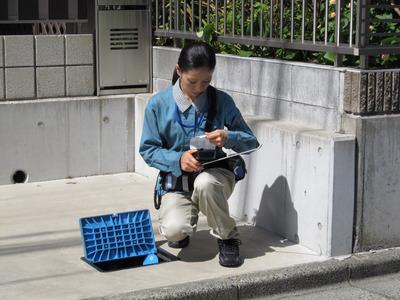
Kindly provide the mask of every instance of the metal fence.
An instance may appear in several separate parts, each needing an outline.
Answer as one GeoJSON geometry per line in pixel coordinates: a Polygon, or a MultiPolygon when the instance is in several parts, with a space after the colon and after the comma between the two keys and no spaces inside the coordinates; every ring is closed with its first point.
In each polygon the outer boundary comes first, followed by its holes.
{"type": "Polygon", "coordinates": [[[197,39],[196,33],[205,28],[210,28],[217,33],[216,39],[222,42],[312,51],[331,52],[335,53],[337,58],[336,64],[340,64],[340,58],[346,54],[360,56],[360,65],[364,67],[368,66],[368,56],[387,54],[400,54],[400,0],[268,0],[153,0],[153,24],[155,28],[155,36],[164,37],[197,39]]]}
{"type": "Polygon", "coordinates": [[[81,28],[88,23],[88,0],[0,0],[0,35],[37,34],[54,34],[77,33],[82,33],[81,28]]]}

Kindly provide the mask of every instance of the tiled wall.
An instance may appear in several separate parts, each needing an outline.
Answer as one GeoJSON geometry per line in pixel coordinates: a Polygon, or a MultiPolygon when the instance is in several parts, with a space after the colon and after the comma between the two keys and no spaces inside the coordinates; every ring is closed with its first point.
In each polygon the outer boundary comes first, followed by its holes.
{"type": "Polygon", "coordinates": [[[95,94],[93,36],[89,35],[53,35],[45,36],[41,35],[35,36],[30,35],[10,36],[0,36],[0,100],[17,100],[43,98],[50,98],[70,96],[90,96],[95,94]]]}

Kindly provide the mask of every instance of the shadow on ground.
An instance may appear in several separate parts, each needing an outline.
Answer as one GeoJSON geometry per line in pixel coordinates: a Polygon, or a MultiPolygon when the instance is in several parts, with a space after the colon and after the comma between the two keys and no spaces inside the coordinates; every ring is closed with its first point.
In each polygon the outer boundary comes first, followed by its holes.
{"type": "MultiPolygon", "coordinates": [[[[262,229],[252,226],[238,226],[242,243],[240,247],[240,252],[243,259],[249,259],[263,256],[267,253],[275,251],[272,247],[283,247],[292,245],[292,243],[283,242],[282,238],[262,229]]],[[[191,238],[189,246],[181,250],[177,255],[180,260],[186,262],[201,262],[214,259],[218,253],[218,247],[216,238],[211,235],[208,230],[202,230],[195,233],[191,238]]]]}

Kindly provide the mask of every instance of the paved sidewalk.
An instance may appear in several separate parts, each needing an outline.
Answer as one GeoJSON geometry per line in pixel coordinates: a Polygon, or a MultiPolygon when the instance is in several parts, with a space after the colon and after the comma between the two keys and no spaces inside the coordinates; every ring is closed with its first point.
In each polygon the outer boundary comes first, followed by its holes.
{"type": "MultiPolygon", "coordinates": [[[[288,242],[269,232],[243,224],[239,226],[243,243],[241,249],[245,262],[240,268],[232,269],[220,267],[218,262],[216,241],[208,234],[204,216],[200,219],[198,231],[192,239],[189,247],[180,251],[168,248],[157,230],[157,212],[152,208],[153,182],[141,176],[130,173],[90,177],[18,185],[0,186],[0,299],[74,299],[120,295],[125,295],[133,300],[138,290],[148,294],[148,289],[160,288],[180,284],[194,284],[198,281],[207,280],[209,288],[214,288],[210,282],[231,281],[230,276],[240,276],[244,281],[250,280],[255,272],[264,272],[288,270],[294,266],[301,264],[326,261],[326,258],[319,256],[305,248],[288,242]],[[180,260],[161,264],[104,273],[99,272],[80,259],[83,254],[78,221],[82,217],[150,208],[156,237],[164,249],[178,255],[180,260]]],[[[224,291],[219,285],[217,289],[224,291]]],[[[206,296],[202,299],[212,299],[206,296]]]]}

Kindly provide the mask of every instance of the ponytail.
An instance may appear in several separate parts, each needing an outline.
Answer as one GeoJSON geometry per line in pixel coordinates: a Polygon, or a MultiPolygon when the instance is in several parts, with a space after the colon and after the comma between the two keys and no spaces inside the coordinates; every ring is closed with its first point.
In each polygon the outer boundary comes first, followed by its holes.
{"type": "MultiPolygon", "coordinates": [[[[214,70],[216,63],[216,59],[215,50],[208,44],[204,42],[200,41],[196,41],[190,44],[189,44],[182,49],[179,56],[178,63],[180,69],[184,72],[194,69],[203,68],[207,68],[212,71],[214,70]]],[[[175,84],[179,77],[175,68],[172,78],[172,84],[175,84]]]]}
{"type": "Polygon", "coordinates": [[[174,85],[179,78],[179,76],[177,72],[176,67],[173,72],[172,79],[172,85],[174,85]]]}

